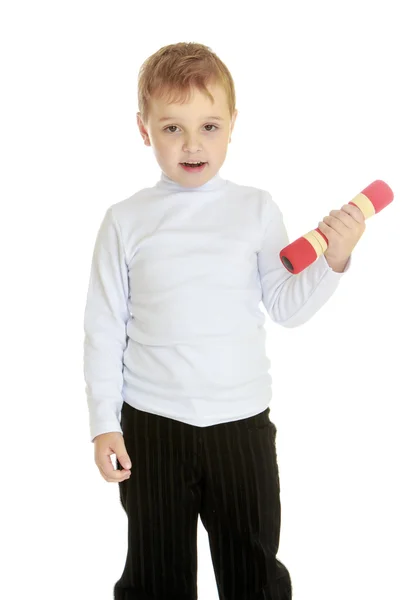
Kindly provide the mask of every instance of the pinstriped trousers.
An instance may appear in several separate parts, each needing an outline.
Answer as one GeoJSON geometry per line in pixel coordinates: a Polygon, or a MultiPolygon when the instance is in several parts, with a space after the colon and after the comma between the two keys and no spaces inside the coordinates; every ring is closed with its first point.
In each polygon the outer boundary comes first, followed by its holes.
{"type": "MultiPolygon", "coordinates": [[[[220,600],[289,600],[293,597],[289,572],[277,558],[281,520],[280,487],[275,441],[277,429],[269,417],[269,409],[252,417],[206,427],[199,427],[136,409],[124,402],[121,417],[125,445],[132,462],[131,478],[119,483],[120,502],[128,517],[128,549],[123,573],[114,586],[114,600],[197,600],[197,528],[199,515],[208,534],[212,561],[220,600]]],[[[123,468],[117,460],[117,469],[123,468]]]]}

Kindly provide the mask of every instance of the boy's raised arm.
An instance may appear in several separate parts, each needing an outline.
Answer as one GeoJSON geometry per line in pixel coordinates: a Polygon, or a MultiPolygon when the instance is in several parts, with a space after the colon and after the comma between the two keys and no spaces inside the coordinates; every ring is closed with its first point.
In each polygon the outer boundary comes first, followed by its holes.
{"type": "Polygon", "coordinates": [[[296,327],[308,321],[327,301],[337,288],[341,277],[350,268],[351,257],[342,273],[334,272],[323,255],[303,271],[296,275],[291,274],[283,265],[279,256],[280,251],[290,243],[281,211],[268,192],[264,191],[265,195],[265,228],[262,246],[258,256],[258,266],[262,290],[262,301],[271,319],[284,327],[296,327]]]}
{"type": "Polygon", "coordinates": [[[89,414],[91,441],[99,434],[111,432],[122,432],[120,424],[120,413],[123,402],[122,390],[123,384],[123,355],[127,341],[126,325],[129,318],[128,301],[129,294],[128,271],[120,230],[111,206],[106,212],[98,232],[94,248],[84,319],[84,373],[89,414]]]}

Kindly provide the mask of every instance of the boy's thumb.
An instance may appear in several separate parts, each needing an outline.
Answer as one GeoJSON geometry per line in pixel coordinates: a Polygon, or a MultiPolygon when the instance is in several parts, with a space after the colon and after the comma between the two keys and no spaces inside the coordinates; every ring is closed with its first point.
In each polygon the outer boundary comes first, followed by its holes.
{"type": "Polygon", "coordinates": [[[130,459],[127,454],[123,454],[119,456],[118,455],[118,460],[122,466],[126,469],[130,469],[131,467],[131,463],[130,459]]]}
{"type": "Polygon", "coordinates": [[[125,445],[123,440],[121,440],[120,445],[120,447],[118,446],[114,449],[118,460],[122,466],[122,467],[126,469],[130,469],[131,467],[131,461],[127,453],[125,445]]]}

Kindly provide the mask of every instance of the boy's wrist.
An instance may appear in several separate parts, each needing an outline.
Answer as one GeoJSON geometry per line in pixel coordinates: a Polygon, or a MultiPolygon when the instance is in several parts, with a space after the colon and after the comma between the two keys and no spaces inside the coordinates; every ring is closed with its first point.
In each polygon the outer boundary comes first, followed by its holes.
{"type": "Polygon", "coordinates": [[[344,270],[349,260],[349,256],[347,259],[343,260],[337,260],[329,258],[325,256],[325,259],[334,272],[340,273],[344,272],[344,270]]]}

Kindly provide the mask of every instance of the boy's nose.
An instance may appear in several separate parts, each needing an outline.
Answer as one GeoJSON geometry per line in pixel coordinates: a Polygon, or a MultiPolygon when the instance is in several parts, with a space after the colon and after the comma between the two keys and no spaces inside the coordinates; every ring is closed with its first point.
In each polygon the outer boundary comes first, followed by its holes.
{"type": "Polygon", "coordinates": [[[183,148],[184,151],[190,153],[190,154],[194,154],[201,151],[201,145],[200,141],[195,138],[196,137],[186,138],[183,148]]]}

